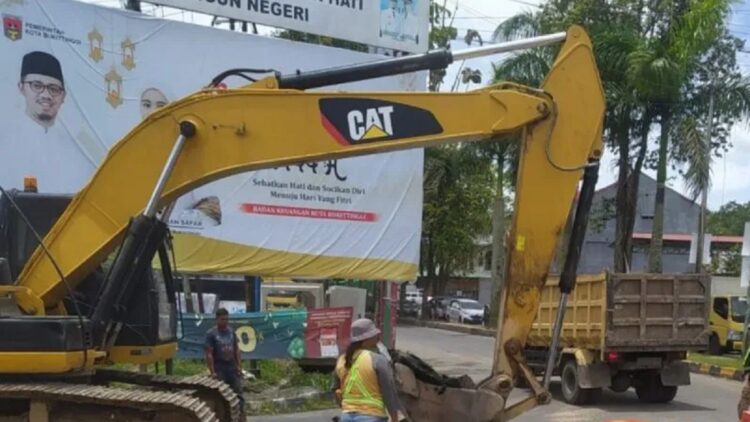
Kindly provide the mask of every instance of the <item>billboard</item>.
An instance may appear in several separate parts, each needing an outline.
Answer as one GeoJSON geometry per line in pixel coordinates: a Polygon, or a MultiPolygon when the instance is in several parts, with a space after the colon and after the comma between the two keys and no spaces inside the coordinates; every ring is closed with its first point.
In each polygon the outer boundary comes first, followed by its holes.
{"type": "MultiPolygon", "coordinates": [[[[0,134],[0,183],[6,188],[22,188],[24,176],[35,175],[42,193],[74,193],[84,185],[112,146],[149,113],[208,84],[213,77],[228,68],[272,68],[284,74],[374,60],[373,55],[162,20],[135,13],[65,0],[29,0],[22,2],[0,2],[4,28],[0,49],[5,64],[0,70],[0,117],[4,130],[0,134]]],[[[422,198],[422,149],[243,173],[205,185],[179,199],[168,221],[174,231],[178,270],[186,271],[274,276],[329,277],[406,280],[415,278],[418,260],[422,198]]],[[[425,73],[421,73],[332,86],[331,90],[403,91],[424,89],[425,73]]],[[[240,79],[227,79],[231,87],[246,82],[240,79]]]]}
{"type": "Polygon", "coordinates": [[[357,42],[377,47],[389,48],[414,53],[426,52],[428,48],[429,18],[429,0],[328,0],[322,1],[294,0],[149,0],[153,3],[265,25],[338,38],[357,42]]]}
{"type": "MultiPolygon", "coordinates": [[[[325,358],[336,358],[344,353],[349,343],[352,318],[352,307],[340,307],[339,308],[303,309],[235,314],[230,316],[230,325],[237,335],[242,359],[325,358]]],[[[206,332],[215,326],[215,317],[209,314],[186,314],[181,318],[179,333],[178,357],[200,359],[204,357],[206,332]]]]}

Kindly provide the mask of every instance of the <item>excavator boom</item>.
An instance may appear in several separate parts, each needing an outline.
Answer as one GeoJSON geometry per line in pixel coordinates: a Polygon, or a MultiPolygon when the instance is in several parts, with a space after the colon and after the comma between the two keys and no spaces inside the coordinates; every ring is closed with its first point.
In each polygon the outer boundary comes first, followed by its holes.
{"type": "MultiPolygon", "coordinates": [[[[17,304],[26,315],[57,315],[67,289],[49,257],[54,259],[67,284],[73,287],[93,271],[123,240],[133,215],[152,216],[183,194],[212,181],[243,172],[295,164],[461,142],[495,140],[507,134],[520,133],[521,160],[516,192],[514,220],[509,242],[508,263],[493,373],[495,387],[508,384],[506,378],[529,377],[521,353],[539,305],[539,296],[585,167],[596,164],[601,156],[604,97],[589,38],[582,28],[574,26],[567,33],[548,36],[534,46],[565,40],[542,87],[526,87],[507,82],[465,93],[355,93],[309,92],[302,89],[399,72],[374,64],[356,67],[351,77],[343,68],[309,75],[271,76],[240,89],[207,88],[156,111],[114,146],[87,185],[82,189],[43,240],[50,255],[38,248],[24,267],[15,287],[17,304]]],[[[425,66],[408,57],[401,58],[401,73],[450,63],[450,59],[438,54],[425,66]]],[[[423,420],[456,420],[457,414],[443,410],[423,420]]],[[[0,363],[0,371],[11,370],[0,363]]]]}

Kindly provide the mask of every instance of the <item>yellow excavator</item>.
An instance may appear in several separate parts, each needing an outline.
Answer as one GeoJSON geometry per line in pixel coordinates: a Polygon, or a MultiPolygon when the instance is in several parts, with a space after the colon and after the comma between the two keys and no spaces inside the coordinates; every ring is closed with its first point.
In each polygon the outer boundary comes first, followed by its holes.
{"type": "MultiPolygon", "coordinates": [[[[167,360],[176,354],[175,291],[171,274],[167,220],[170,206],[179,196],[207,183],[238,173],[288,165],[460,142],[508,140],[507,134],[519,133],[521,153],[512,226],[492,373],[478,386],[433,374],[416,356],[393,360],[408,418],[415,421],[506,421],[550,400],[548,374],[541,384],[524,361],[523,348],[539,306],[540,294],[581,182],[561,286],[563,301],[574,286],[576,267],[603,149],[604,96],[589,37],[583,28],[574,25],[565,32],[453,52],[443,50],[332,69],[283,75],[269,70],[233,69],[216,76],[209,86],[152,114],[116,144],[84,188],[70,199],[44,194],[2,191],[3,210],[0,227],[4,240],[0,280],[0,412],[35,422],[53,420],[143,420],[238,421],[240,414],[238,399],[224,383],[205,377],[183,378],[118,370],[114,363],[145,364],[167,360]],[[541,88],[501,83],[465,93],[417,93],[329,92],[311,89],[360,80],[447,67],[452,61],[556,44],[560,50],[541,88]],[[531,387],[531,396],[510,405],[509,392],[521,382],[531,387]],[[248,86],[229,90],[221,83],[232,74],[253,80],[248,86]],[[44,222],[41,213],[59,211],[52,221],[44,222]],[[161,273],[152,272],[153,260],[159,259],[161,273]]],[[[558,338],[563,314],[559,314],[555,333],[558,338]]]]}

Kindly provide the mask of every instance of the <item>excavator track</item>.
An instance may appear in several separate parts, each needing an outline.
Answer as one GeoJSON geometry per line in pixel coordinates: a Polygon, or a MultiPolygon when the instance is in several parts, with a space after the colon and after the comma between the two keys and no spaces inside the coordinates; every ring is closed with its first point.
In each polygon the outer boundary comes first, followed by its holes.
{"type": "Polygon", "coordinates": [[[212,377],[199,375],[187,377],[140,373],[107,369],[97,369],[94,379],[98,382],[118,382],[150,387],[156,387],[162,390],[185,390],[194,391],[199,397],[212,403],[215,412],[221,421],[234,422],[239,422],[242,414],[239,399],[232,389],[225,383],[212,377]]]}
{"type": "MultiPolygon", "coordinates": [[[[32,403],[37,402],[71,411],[71,405],[89,405],[86,412],[82,410],[73,410],[74,416],[67,416],[72,420],[117,420],[115,413],[127,412],[146,415],[142,420],[167,421],[174,420],[196,422],[219,422],[220,420],[207,403],[198,397],[183,394],[139,389],[125,389],[86,384],[76,384],[57,382],[41,383],[0,383],[0,396],[3,400],[14,399],[28,400],[32,403]],[[83,416],[84,412],[88,417],[83,416]]],[[[129,415],[120,416],[120,420],[133,420],[129,415]]]]}

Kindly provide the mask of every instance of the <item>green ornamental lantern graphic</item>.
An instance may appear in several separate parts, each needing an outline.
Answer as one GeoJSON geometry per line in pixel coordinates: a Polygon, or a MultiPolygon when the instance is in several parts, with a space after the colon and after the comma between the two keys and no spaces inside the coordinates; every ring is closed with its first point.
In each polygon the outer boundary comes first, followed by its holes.
{"type": "Polygon", "coordinates": [[[287,350],[289,355],[293,358],[298,359],[303,357],[305,353],[305,347],[304,340],[300,337],[296,337],[291,340],[287,350]]]}

